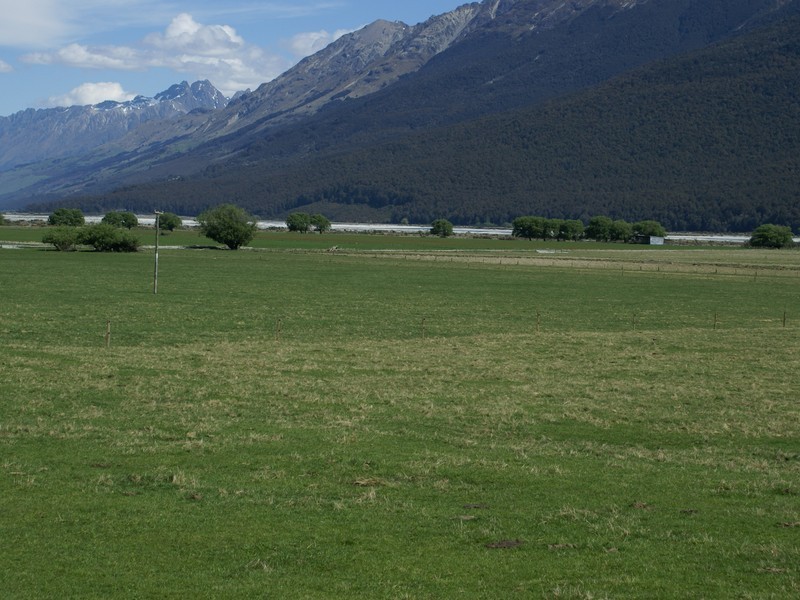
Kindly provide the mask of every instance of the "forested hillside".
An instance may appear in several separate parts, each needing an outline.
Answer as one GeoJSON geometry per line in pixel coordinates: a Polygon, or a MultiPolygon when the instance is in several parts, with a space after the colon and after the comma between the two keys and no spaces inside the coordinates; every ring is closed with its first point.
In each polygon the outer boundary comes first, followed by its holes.
{"type": "Polygon", "coordinates": [[[302,141],[296,129],[278,133],[242,154],[237,162],[208,168],[202,178],[132,187],[102,198],[75,201],[86,210],[107,206],[155,208],[193,214],[201,207],[223,201],[233,201],[267,218],[300,208],[327,214],[330,218],[424,222],[443,216],[458,223],[507,222],[522,214],[585,219],[597,213],[633,221],[645,218],[657,219],[670,229],[746,231],[765,221],[800,226],[800,19],[795,17],[706,49],[635,70],[600,86],[551,102],[371,145],[366,137],[359,140],[363,149],[338,150],[335,144],[318,149],[299,162],[282,161],[278,151],[270,162],[261,160],[263,143],[277,150],[302,141]]]}

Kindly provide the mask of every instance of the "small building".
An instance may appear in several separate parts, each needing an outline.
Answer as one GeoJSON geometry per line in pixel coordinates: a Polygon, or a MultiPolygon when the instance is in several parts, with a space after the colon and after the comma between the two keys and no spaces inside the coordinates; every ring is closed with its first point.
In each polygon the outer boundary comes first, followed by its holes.
{"type": "Polygon", "coordinates": [[[637,235],[639,236],[635,236],[631,239],[631,243],[646,245],[661,246],[665,245],[665,237],[659,236],[637,235]]]}

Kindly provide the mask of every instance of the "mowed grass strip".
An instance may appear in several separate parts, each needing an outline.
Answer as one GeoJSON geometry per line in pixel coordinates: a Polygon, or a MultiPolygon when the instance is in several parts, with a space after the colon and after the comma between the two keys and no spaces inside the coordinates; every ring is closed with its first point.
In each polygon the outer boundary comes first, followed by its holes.
{"type": "Polygon", "coordinates": [[[0,255],[3,400],[0,404],[0,510],[4,516],[0,569],[7,597],[198,596],[351,597],[790,597],[798,594],[800,462],[797,446],[800,416],[794,396],[798,366],[797,326],[781,314],[796,308],[797,283],[784,279],[754,282],[751,278],[640,275],[474,264],[458,265],[325,255],[179,251],[163,259],[158,296],[151,295],[151,262],[144,257],[11,251],[0,255]],[[110,349],[103,340],[107,320],[113,320],[110,349]],[[713,328],[713,307],[724,315],[713,328]]]}

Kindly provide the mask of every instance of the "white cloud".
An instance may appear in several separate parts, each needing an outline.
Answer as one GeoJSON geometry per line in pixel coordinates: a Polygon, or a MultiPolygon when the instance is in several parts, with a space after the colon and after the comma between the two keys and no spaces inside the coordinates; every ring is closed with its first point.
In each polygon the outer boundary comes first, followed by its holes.
{"type": "Polygon", "coordinates": [[[90,48],[79,44],[70,44],[54,52],[48,53],[34,53],[23,56],[22,60],[27,63],[45,65],[59,64],[79,68],[111,69],[124,70],[133,70],[141,68],[139,53],[131,48],[116,46],[90,48]]]}
{"type": "Polygon", "coordinates": [[[205,25],[198,23],[190,14],[182,13],[173,19],[164,32],[148,34],[137,46],[104,46],[90,47],[78,44],[71,44],[52,52],[31,53],[22,57],[23,61],[31,64],[58,65],[80,68],[127,70],[146,70],[152,68],[166,68],[200,79],[208,79],[224,93],[231,96],[236,91],[255,87],[276,77],[292,64],[289,60],[278,55],[267,53],[257,46],[245,42],[232,27],[224,25],[205,25]]]}
{"type": "Polygon", "coordinates": [[[342,29],[331,33],[325,30],[314,32],[301,33],[294,36],[289,43],[289,47],[294,56],[301,58],[311,55],[321,50],[344,35],[352,32],[354,30],[346,30],[342,29]]]}
{"type": "Polygon", "coordinates": [[[42,47],[47,45],[55,39],[63,39],[73,28],[65,17],[65,9],[57,0],[26,0],[22,2],[15,0],[0,0],[0,13],[2,17],[0,21],[0,45],[8,47],[42,47]]]}
{"type": "Polygon", "coordinates": [[[196,22],[191,15],[183,13],[174,18],[163,34],[157,33],[148,35],[144,41],[145,45],[158,49],[168,51],[176,51],[204,56],[218,56],[236,52],[245,47],[245,42],[232,27],[221,25],[204,26],[196,22]]]}
{"type": "Polygon", "coordinates": [[[9,64],[1,59],[0,60],[0,73],[10,73],[14,71],[13,67],[9,64]]]}
{"type": "Polygon", "coordinates": [[[0,0],[0,46],[19,48],[50,48],[77,39],[83,35],[122,30],[127,27],[152,27],[162,23],[175,13],[168,2],[160,0],[23,0],[0,0]]]}
{"type": "Polygon", "coordinates": [[[113,82],[100,82],[96,83],[85,83],[72,90],[68,93],[64,95],[49,98],[47,105],[52,107],[59,106],[80,106],[97,104],[104,101],[111,100],[119,102],[123,102],[134,99],[135,95],[125,91],[121,84],[113,82]]]}

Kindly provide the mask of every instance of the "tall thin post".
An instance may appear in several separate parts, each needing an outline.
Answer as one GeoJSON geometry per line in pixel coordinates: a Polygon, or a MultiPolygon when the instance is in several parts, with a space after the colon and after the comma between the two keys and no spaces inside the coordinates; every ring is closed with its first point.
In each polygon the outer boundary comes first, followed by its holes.
{"type": "Polygon", "coordinates": [[[154,272],[153,291],[154,295],[157,294],[158,288],[158,267],[159,253],[158,255],[159,247],[159,218],[162,213],[161,211],[155,211],[156,218],[155,223],[155,255],[154,272]]]}

